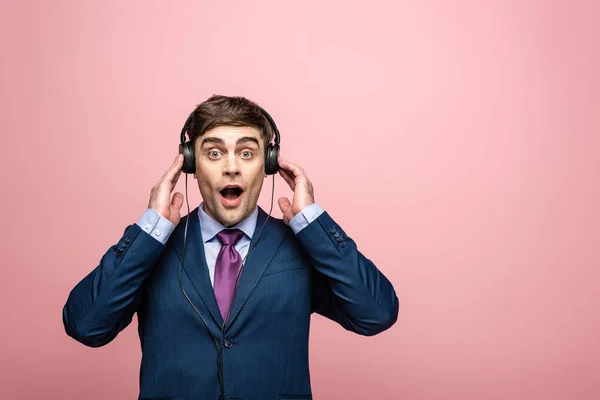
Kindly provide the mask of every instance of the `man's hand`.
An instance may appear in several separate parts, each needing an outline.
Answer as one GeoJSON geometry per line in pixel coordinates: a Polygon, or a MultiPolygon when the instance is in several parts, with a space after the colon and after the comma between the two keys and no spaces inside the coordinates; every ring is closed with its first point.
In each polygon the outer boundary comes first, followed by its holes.
{"type": "Polygon", "coordinates": [[[183,155],[178,154],[173,163],[157,183],[151,190],[149,203],[148,207],[158,213],[171,222],[175,227],[180,222],[181,216],[180,211],[183,204],[183,194],[178,192],[174,194],[171,200],[171,194],[174,189],[181,172],[183,164],[183,155]]]}
{"type": "Polygon", "coordinates": [[[278,159],[279,169],[279,173],[288,184],[294,193],[292,203],[285,197],[278,198],[278,203],[283,214],[283,219],[286,224],[289,224],[292,218],[306,207],[314,203],[314,193],[312,184],[304,170],[299,166],[289,162],[280,156],[278,159]]]}

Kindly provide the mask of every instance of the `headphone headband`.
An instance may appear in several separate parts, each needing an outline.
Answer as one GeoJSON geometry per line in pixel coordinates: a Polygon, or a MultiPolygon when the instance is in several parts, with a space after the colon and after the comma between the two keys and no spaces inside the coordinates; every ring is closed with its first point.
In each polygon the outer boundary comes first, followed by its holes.
{"type": "Polygon", "coordinates": [[[181,131],[180,137],[180,141],[182,144],[186,142],[185,135],[188,129],[191,122],[193,116],[193,112],[192,112],[187,119],[181,131]]]}

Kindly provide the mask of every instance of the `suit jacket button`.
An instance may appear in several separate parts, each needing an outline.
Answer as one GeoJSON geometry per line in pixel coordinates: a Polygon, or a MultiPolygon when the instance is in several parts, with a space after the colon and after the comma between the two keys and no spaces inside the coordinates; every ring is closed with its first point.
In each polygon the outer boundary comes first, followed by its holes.
{"type": "Polygon", "coordinates": [[[125,238],[124,241],[125,244],[129,244],[131,241],[131,239],[129,238],[125,238]]]}
{"type": "Polygon", "coordinates": [[[233,345],[233,343],[231,339],[230,338],[226,338],[224,341],[224,346],[227,348],[231,348],[233,345]]]}
{"type": "Polygon", "coordinates": [[[336,231],[336,229],[335,228],[331,228],[328,230],[332,233],[335,233],[336,231]]]}
{"type": "Polygon", "coordinates": [[[118,250],[116,253],[116,257],[119,258],[123,255],[123,251],[122,250],[118,250]]]}

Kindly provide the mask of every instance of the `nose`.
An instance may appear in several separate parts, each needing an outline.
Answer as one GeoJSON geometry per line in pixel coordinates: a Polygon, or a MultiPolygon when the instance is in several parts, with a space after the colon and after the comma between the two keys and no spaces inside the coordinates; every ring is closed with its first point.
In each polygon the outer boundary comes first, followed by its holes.
{"type": "Polygon", "coordinates": [[[227,158],[227,161],[224,170],[224,175],[229,176],[235,176],[240,175],[240,172],[239,165],[235,156],[236,155],[231,155],[231,156],[227,158]]]}

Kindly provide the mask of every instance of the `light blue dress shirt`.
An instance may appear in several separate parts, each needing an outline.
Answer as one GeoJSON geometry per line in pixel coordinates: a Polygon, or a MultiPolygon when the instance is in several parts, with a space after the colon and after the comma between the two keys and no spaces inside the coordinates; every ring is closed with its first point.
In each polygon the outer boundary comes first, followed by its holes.
{"type": "MultiPolygon", "coordinates": [[[[220,231],[227,228],[207,214],[204,210],[204,203],[202,203],[199,208],[198,216],[200,224],[202,237],[209,274],[211,282],[214,287],[214,274],[216,259],[221,248],[221,244],[216,236],[220,231]]],[[[153,210],[147,209],[143,215],[137,223],[140,228],[165,245],[167,241],[175,226],[168,220],[153,210]]],[[[256,228],[258,213],[258,207],[256,207],[253,213],[233,227],[241,230],[244,234],[234,247],[243,259],[246,255],[252,238],[256,228]]],[[[305,208],[290,220],[290,226],[296,235],[309,224],[319,217],[324,211],[317,203],[313,203],[305,208]]],[[[261,227],[257,227],[259,232],[261,227]]]]}

